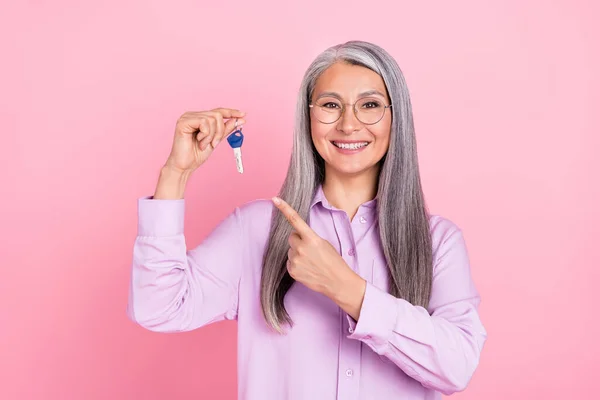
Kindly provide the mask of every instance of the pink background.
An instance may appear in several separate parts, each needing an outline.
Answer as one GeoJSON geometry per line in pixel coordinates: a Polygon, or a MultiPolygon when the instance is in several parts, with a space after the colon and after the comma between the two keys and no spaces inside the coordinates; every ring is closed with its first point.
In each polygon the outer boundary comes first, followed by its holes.
{"type": "Polygon", "coordinates": [[[0,335],[0,399],[235,399],[236,323],[221,323],[189,333],[167,335],[148,332],[128,321],[125,314],[132,246],[136,231],[136,198],[153,193],[158,170],[168,155],[175,121],[184,111],[226,106],[248,111],[244,149],[245,175],[237,175],[231,150],[223,145],[193,177],[187,193],[187,246],[194,246],[235,206],[255,198],[274,196],[282,181],[289,156],[296,92],[305,68],[315,55],[328,46],[351,39],[372,40],[393,53],[405,73],[413,99],[423,180],[430,209],[455,221],[466,232],[474,276],[483,297],[481,315],[490,335],[479,367],[468,389],[453,399],[589,399],[597,389],[599,349],[598,298],[599,180],[599,107],[598,6],[591,1],[367,1],[284,2],[280,1],[142,1],[38,1],[4,2],[0,16],[1,220],[0,335]]]}

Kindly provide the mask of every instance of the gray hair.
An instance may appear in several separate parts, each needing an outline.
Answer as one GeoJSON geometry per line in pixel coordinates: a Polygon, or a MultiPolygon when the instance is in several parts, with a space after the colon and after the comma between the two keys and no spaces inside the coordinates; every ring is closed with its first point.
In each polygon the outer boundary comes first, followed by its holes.
{"type": "MultiPolygon", "coordinates": [[[[366,67],[382,76],[392,105],[392,124],[388,151],[381,160],[377,196],[377,208],[380,240],[388,268],[390,286],[388,292],[415,305],[427,307],[431,294],[432,272],[432,248],[428,213],[424,199],[419,171],[411,102],[403,74],[394,59],[379,46],[364,41],[351,41],[331,47],[320,54],[311,64],[304,75],[298,95],[292,154],[286,178],[278,195],[292,206],[304,220],[308,221],[311,202],[325,176],[325,166],[311,139],[309,105],[317,79],[328,67],[340,62],[366,67]]],[[[287,270],[288,237],[293,229],[282,214],[274,207],[268,243],[265,250],[261,281],[261,303],[263,315],[268,325],[281,333],[284,322],[291,325],[292,321],[284,306],[284,297],[294,282],[287,270]]]]}

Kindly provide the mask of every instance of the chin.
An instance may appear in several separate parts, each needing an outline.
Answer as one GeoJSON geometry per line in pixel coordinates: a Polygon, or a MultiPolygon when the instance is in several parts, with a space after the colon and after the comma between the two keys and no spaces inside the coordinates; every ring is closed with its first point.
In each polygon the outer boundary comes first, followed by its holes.
{"type": "Polygon", "coordinates": [[[341,175],[354,176],[358,176],[364,174],[372,173],[374,168],[378,168],[378,163],[373,164],[371,163],[366,164],[350,163],[337,163],[333,162],[331,163],[327,162],[328,166],[337,173],[341,175]]]}

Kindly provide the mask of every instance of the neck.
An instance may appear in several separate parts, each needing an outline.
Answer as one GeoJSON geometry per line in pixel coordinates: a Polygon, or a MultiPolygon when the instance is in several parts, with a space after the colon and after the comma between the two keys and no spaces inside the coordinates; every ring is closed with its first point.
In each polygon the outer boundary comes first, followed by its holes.
{"type": "Polygon", "coordinates": [[[375,198],[377,191],[377,179],[379,171],[379,165],[369,170],[356,175],[343,174],[326,167],[325,179],[323,185],[323,192],[329,203],[336,208],[345,211],[352,221],[357,212],[360,205],[375,198]]]}

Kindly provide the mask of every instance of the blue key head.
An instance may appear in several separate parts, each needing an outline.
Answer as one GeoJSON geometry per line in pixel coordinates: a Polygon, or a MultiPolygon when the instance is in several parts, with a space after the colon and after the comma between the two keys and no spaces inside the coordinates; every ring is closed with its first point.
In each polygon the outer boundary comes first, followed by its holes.
{"type": "Polygon", "coordinates": [[[239,129],[237,130],[227,137],[227,140],[229,144],[232,148],[238,148],[242,146],[243,140],[243,136],[242,131],[239,129]]]}

